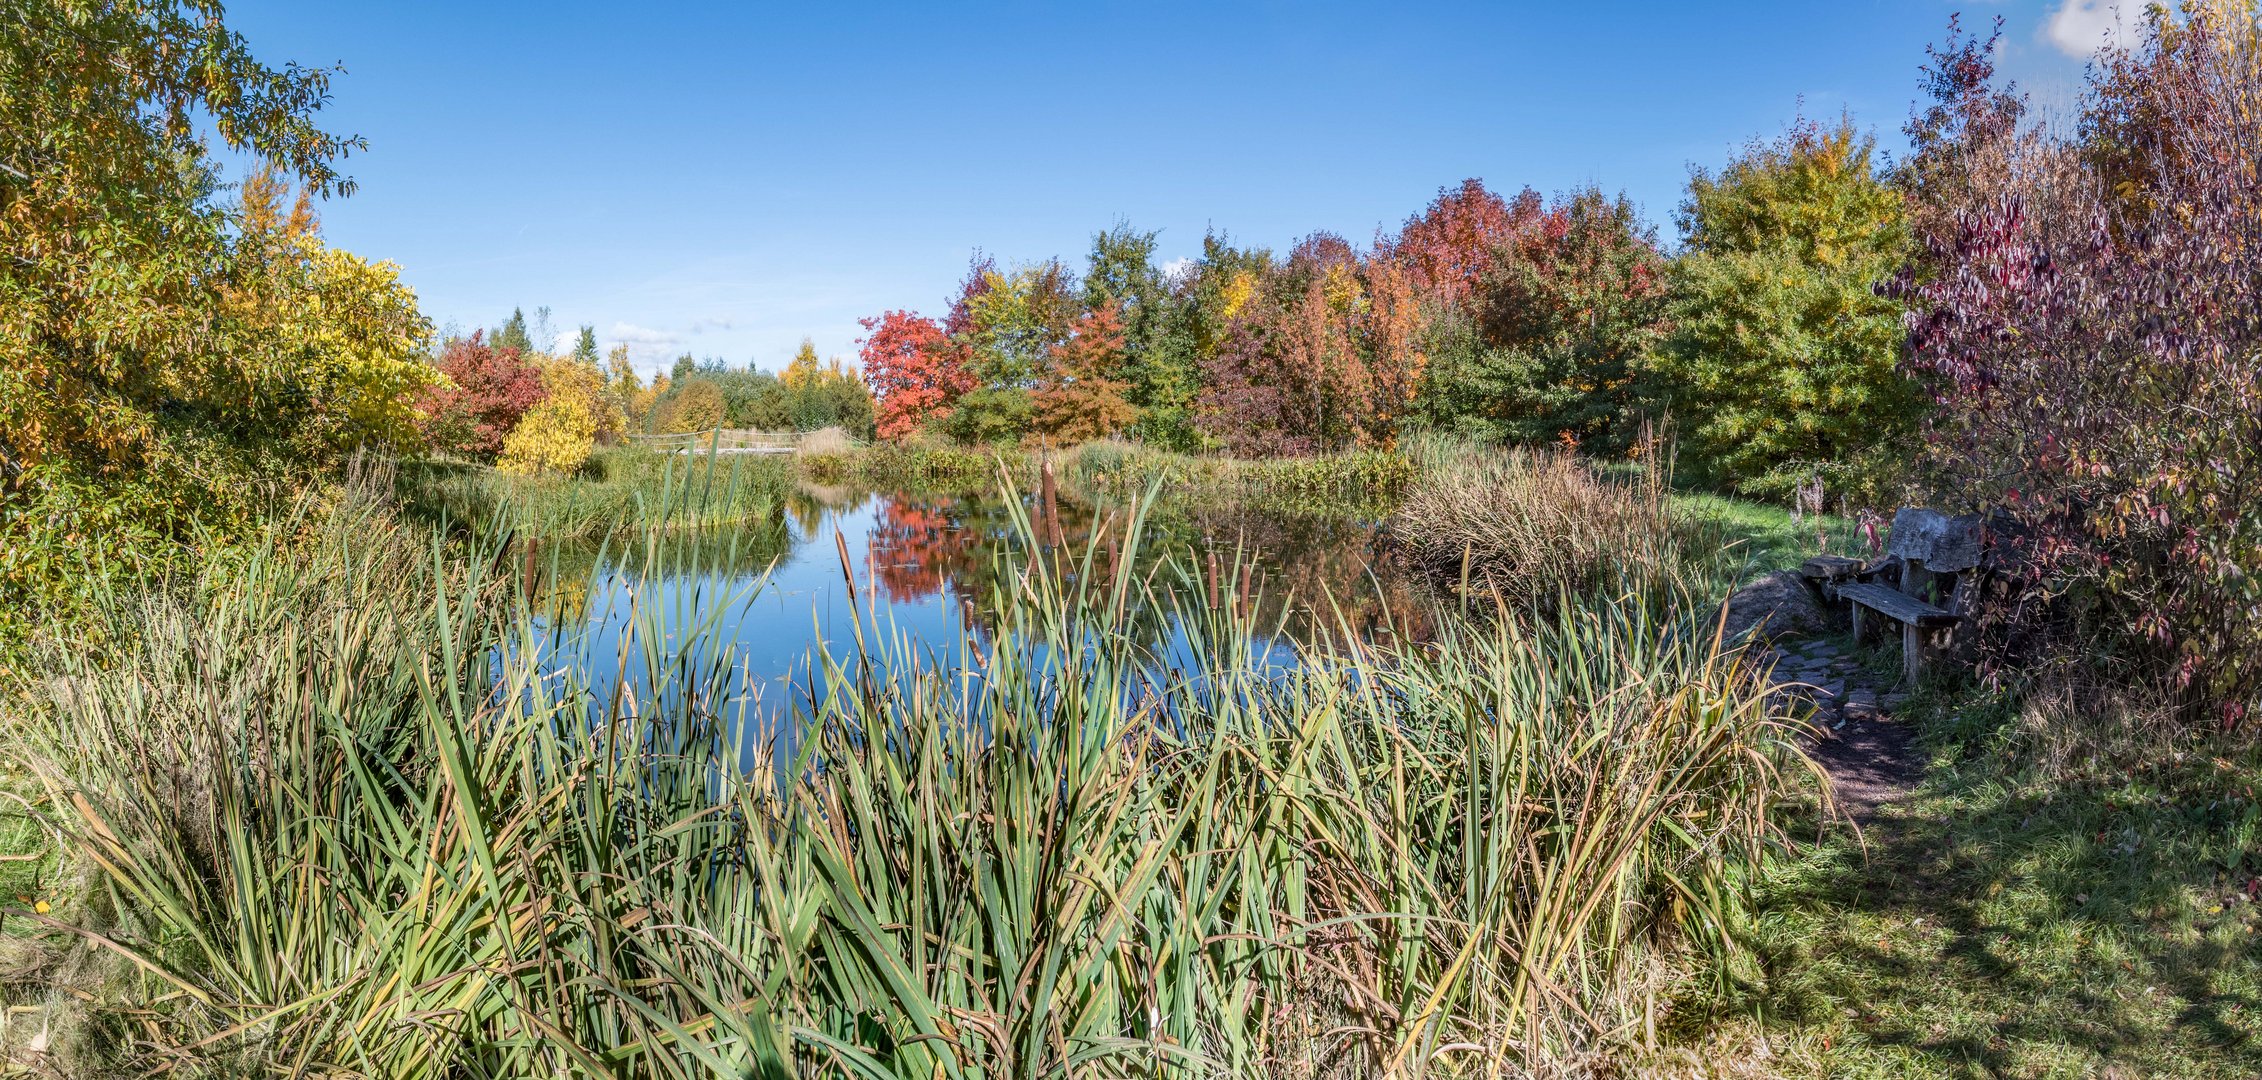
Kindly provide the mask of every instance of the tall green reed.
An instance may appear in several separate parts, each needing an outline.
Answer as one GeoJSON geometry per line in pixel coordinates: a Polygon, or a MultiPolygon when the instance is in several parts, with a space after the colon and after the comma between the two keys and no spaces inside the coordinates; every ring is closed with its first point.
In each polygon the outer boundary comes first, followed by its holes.
{"type": "MultiPolygon", "coordinates": [[[[34,730],[34,761],[106,900],[52,926],[115,958],[134,1023],[112,1025],[111,1064],[219,1074],[257,1069],[371,1076],[880,1076],[1517,1074],[1641,1039],[1659,964],[1725,971],[1744,876],[1772,835],[1772,807],[1801,781],[1791,725],[1687,603],[1595,598],[1448,628],[1429,645],[1373,645],[1344,626],[1284,669],[1250,664],[1266,632],[1236,603],[1239,571],[1136,559],[1142,521],[1076,549],[1046,548],[1022,513],[1022,551],[997,577],[998,632],[936,648],[893,623],[865,594],[853,641],[816,653],[814,675],[745,769],[742,742],[766,732],[724,688],[734,652],[713,611],[633,601],[629,631],[601,646],[538,612],[518,578],[425,540],[367,502],[321,521],[326,542],[267,554],[185,596],[139,599],[117,613],[146,625],[133,656],[110,668],[53,656],[34,730]],[[1169,648],[1153,645],[1158,612],[1179,628],[1169,648]]],[[[655,530],[639,557],[663,559],[655,530]]]]}

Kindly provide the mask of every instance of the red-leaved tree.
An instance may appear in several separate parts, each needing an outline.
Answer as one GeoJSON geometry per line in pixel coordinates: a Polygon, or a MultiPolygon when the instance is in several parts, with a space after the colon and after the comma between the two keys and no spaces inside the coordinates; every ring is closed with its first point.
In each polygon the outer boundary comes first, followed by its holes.
{"type": "Polygon", "coordinates": [[[1488,190],[1478,178],[1465,180],[1458,189],[1443,189],[1422,214],[1408,220],[1397,237],[1384,242],[1377,253],[1404,264],[1414,293],[1437,303],[1458,304],[1469,299],[1486,273],[1494,268],[1500,248],[1529,228],[1543,215],[1543,199],[1528,186],[1511,201],[1488,190]]]}
{"type": "Polygon", "coordinates": [[[421,432],[431,449],[489,459],[500,452],[505,437],[523,415],[547,396],[538,370],[515,348],[495,349],[484,342],[482,331],[470,335],[447,343],[438,365],[448,384],[427,390],[418,402],[421,432]]]}
{"type": "Polygon", "coordinates": [[[975,386],[966,369],[964,349],[950,339],[934,321],[906,311],[890,311],[878,317],[859,320],[868,335],[860,341],[860,366],[875,398],[876,432],[880,439],[894,440],[906,437],[930,421],[947,413],[957,398],[975,386]]]}

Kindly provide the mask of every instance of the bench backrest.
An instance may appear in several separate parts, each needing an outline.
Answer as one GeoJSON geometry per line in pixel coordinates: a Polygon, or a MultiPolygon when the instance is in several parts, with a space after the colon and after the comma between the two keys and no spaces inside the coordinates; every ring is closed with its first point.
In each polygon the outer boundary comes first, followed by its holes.
{"type": "Polygon", "coordinates": [[[1975,514],[1952,517],[1935,510],[1904,507],[1895,514],[1887,547],[1888,554],[1919,562],[1929,571],[1952,573],[1977,568],[1981,553],[1981,518],[1975,514]]]}

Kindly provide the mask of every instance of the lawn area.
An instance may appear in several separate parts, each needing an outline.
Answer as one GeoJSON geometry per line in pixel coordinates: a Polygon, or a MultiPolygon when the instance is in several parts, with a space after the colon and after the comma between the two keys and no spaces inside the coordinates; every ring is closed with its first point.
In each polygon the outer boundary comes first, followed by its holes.
{"type": "Polygon", "coordinates": [[[1910,799],[1884,808],[1861,842],[1843,825],[1831,827],[1827,841],[1775,866],[1763,882],[1754,936],[1766,986],[1739,1003],[1744,1015],[1707,1032],[1707,1052],[1770,1059],[1760,1076],[2215,1077],[2262,1075],[2262,919],[2253,900],[2262,758],[2172,751],[2150,758],[2104,761],[2056,778],[2005,764],[2020,759],[1998,736],[2013,720],[2004,707],[1934,697],[1917,701],[1910,712],[1931,759],[1926,779],[1910,799]]]}
{"type": "Polygon", "coordinates": [[[1670,496],[1675,510],[1691,521],[1716,531],[1722,550],[1742,554],[1748,571],[1758,573],[1795,567],[1802,561],[1818,553],[1861,555],[1868,551],[1856,520],[1832,515],[1809,515],[1802,521],[1794,521],[1788,507],[1708,492],[1677,490],[1670,496]]]}

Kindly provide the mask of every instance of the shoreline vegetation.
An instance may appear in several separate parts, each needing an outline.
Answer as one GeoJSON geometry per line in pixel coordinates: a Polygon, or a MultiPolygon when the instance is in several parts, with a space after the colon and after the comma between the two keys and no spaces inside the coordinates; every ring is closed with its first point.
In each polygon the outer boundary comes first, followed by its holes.
{"type": "Polygon", "coordinates": [[[1181,260],[1126,221],[1097,232],[1083,262],[974,260],[933,317],[895,307],[865,320],[854,363],[804,344],[781,370],[683,354],[672,366],[518,310],[496,328],[437,331],[397,266],[332,247],[313,207],[354,187],[339,166],[363,141],[323,130],[331,71],[258,60],[213,3],[29,0],[0,34],[0,737],[0,1077],[650,1078],[1355,1077],[2262,1076],[2262,8],[2214,0],[2151,8],[2094,57],[2070,114],[2043,118],[1994,67],[2005,38],[1948,22],[1892,160],[1854,119],[1796,122],[1691,175],[1670,244],[1624,195],[1454,186],[1365,246],[1322,231],[1273,249],[1211,231],[1181,260]],[[1931,675],[1841,633],[1829,611],[1730,634],[1732,610],[1811,603],[1794,565],[1830,552],[1917,586],[1936,567],[1885,556],[1899,507],[1969,516],[1978,549],[1943,596],[1931,675]],[[664,452],[719,430],[815,433],[788,454],[664,452]],[[753,649],[795,660],[772,712],[750,719],[753,649]]]}
{"type": "Polygon", "coordinates": [[[1670,968],[1725,972],[1741,951],[1727,936],[1775,830],[1771,809],[1803,784],[1795,731],[1734,648],[1716,653],[1698,605],[1647,583],[1405,650],[1353,639],[1316,643],[1293,674],[1263,674],[1237,661],[1253,628],[1235,605],[1178,610],[1192,638],[1186,659],[1160,670],[1120,620],[1123,590],[1172,605],[1128,573],[1105,583],[1099,545],[1000,574],[1001,633],[975,689],[934,678],[919,648],[874,626],[862,652],[819,655],[828,672],[864,669],[863,690],[800,703],[794,765],[775,779],[736,775],[737,751],[697,681],[731,665],[728,643],[641,624],[649,681],[612,703],[589,700],[509,579],[483,579],[479,544],[450,560],[373,485],[330,506],[302,505],[261,548],[172,594],[122,598],[104,616],[138,630],[113,662],[61,658],[18,730],[58,831],[99,858],[75,909],[36,920],[97,945],[45,955],[131,997],[154,993],[175,1003],[130,1026],[91,1009],[71,1053],[130,1067],[198,1046],[215,1068],[329,1060],[374,1075],[596,1068],[611,1074],[867,1072],[1133,1070],[1164,1064],[1354,1075],[1461,1060],[1513,1066],[1602,1055],[1655,1021],[1658,974],[1670,968]]]}

